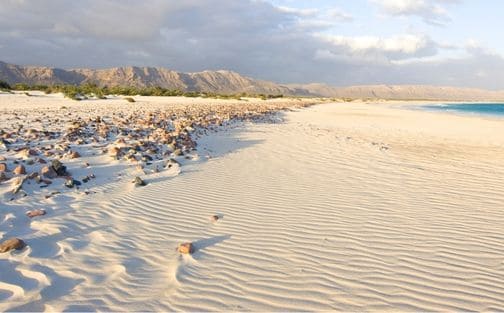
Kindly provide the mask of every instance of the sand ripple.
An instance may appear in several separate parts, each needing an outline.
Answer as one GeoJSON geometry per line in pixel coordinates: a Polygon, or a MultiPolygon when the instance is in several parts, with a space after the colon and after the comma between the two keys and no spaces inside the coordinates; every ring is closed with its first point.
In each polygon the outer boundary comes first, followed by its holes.
{"type": "MultiPolygon", "coordinates": [[[[495,146],[470,148],[453,144],[446,149],[435,150],[435,157],[427,150],[409,148],[402,145],[408,135],[408,145],[427,145],[422,134],[397,134],[378,124],[371,131],[364,126],[348,126],[335,122],[342,118],[331,116],[339,111],[337,105],[314,108],[286,115],[288,123],[273,125],[250,125],[245,129],[219,133],[201,140],[200,153],[213,156],[206,162],[185,166],[178,177],[160,180],[143,188],[129,190],[119,187],[72,205],[72,213],[51,222],[60,232],[44,229],[56,244],[43,252],[34,247],[18,256],[15,264],[0,260],[2,267],[14,267],[1,277],[0,292],[1,308],[61,310],[159,310],[208,311],[214,310],[289,311],[504,311],[504,234],[503,149],[495,146]],[[175,250],[179,242],[194,241],[197,251],[191,256],[179,256],[175,250]],[[38,264],[20,265],[28,257],[47,259],[47,267],[38,264]],[[212,224],[208,218],[214,214],[222,214],[224,218],[212,224]],[[494,148],[502,154],[486,153],[494,148]]],[[[460,122],[460,117],[445,117],[460,122]]]]}

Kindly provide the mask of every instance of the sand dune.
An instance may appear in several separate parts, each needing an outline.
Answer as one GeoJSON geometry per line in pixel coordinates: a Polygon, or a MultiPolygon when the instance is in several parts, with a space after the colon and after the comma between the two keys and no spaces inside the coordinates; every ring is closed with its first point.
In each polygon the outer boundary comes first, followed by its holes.
{"type": "Polygon", "coordinates": [[[504,307],[504,210],[504,127],[502,120],[423,112],[398,103],[386,104],[347,103],[343,104],[325,104],[279,115],[284,122],[246,125],[199,138],[199,161],[183,164],[180,173],[158,173],[148,177],[149,185],[139,189],[122,180],[98,186],[94,197],[79,197],[63,194],[35,203],[20,202],[1,208],[0,235],[29,235],[27,249],[0,256],[0,309],[30,311],[164,310],[213,311],[502,311],[504,307]],[[25,206],[44,206],[49,214],[37,220],[22,219],[19,210],[25,206]],[[197,249],[193,255],[179,255],[176,251],[177,244],[191,240],[197,249]],[[216,223],[208,219],[215,214],[223,216],[216,223]]]}

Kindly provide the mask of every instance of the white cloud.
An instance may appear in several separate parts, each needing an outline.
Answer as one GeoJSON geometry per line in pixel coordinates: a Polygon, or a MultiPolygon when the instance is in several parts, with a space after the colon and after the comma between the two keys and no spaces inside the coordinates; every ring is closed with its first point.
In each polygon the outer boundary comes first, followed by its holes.
{"type": "Polygon", "coordinates": [[[292,7],[280,6],[276,6],[276,9],[282,12],[286,13],[291,14],[297,17],[297,24],[301,27],[305,29],[319,30],[322,29],[329,29],[334,27],[338,25],[342,22],[349,22],[353,21],[353,16],[341,9],[333,7],[334,8],[324,9],[309,8],[301,9],[292,7]]]}
{"type": "Polygon", "coordinates": [[[363,36],[328,36],[338,30],[336,26],[350,18],[339,10],[297,11],[278,8],[265,1],[251,0],[145,0],[140,2],[131,0],[93,0],[79,1],[57,0],[3,0],[0,9],[0,42],[2,46],[0,60],[20,64],[43,65],[71,68],[78,67],[108,67],[126,65],[161,66],[181,71],[192,71],[230,69],[252,77],[280,82],[324,82],[336,85],[383,83],[403,83],[450,84],[465,86],[504,88],[504,59],[474,43],[462,47],[436,42],[428,36],[406,34],[387,37],[363,36]],[[448,49],[464,52],[463,58],[453,59],[453,51],[448,49]]]}
{"type": "Polygon", "coordinates": [[[320,13],[319,12],[319,11],[320,10],[311,8],[312,9],[301,9],[283,6],[279,6],[276,8],[282,12],[283,12],[296,15],[302,17],[310,17],[315,16],[320,13]]]}
{"type": "Polygon", "coordinates": [[[373,57],[378,60],[399,60],[411,58],[416,58],[430,56],[437,54],[438,46],[435,42],[426,36],[418,36],[406,34],[385,38],[370,36],[351,37],[322,35],[321,38],[331,44],[340,51],[353,55],[362,56],[368,60],[373,57]]]}
{"type": "Polygon", "coordinates": [[[435,25],[443,25],[452,20],[446,7],[447,4],[451,4],[459,2],[458,0],[369,0],[379,7],[383,13],[395,16],[419,16],[427,23],[435,25]]]}

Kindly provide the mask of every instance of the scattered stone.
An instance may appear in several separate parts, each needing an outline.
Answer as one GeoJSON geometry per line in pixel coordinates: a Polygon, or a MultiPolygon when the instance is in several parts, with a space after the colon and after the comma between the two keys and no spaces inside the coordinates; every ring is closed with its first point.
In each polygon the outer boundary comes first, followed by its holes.
{"type": "Polygon", "coordinates": [[[7,240],[6,240],[1,243],[0,244],[0,253],[4,253],[9,251],[12,250],[19,250],[23,249],[26,245],[24,241],[20,239],[16,238],[11,238],[7,240]]]}
{"type": "Polygon", "coordinates": [[[17,175],[22,175],[26,174],[26,168],[22,165],[18,165],[13,171],[14,174],[17,175]]]}
{"type": "Polygon", "coordinates": [[[13,194],[17,194],[21,189],[24,182],[26,178],[24,177],[17,177],[13,182],[13,188],[12,192],[13,194]]]}
{"type": "Polygon", "coordinates": [[[0,172],[6,172],[8,170],[7,165],[6,163],[0,163],[0,172]]]}
{"type": "Polygon", "coordinates": [[[108,154],[112,157],[117,158],[120,152],[120,149],[117,147],[113,146],[108,149],[108,154]]]}
{"type": "Polygon", "coordinates": [[[33,172],[31,173],[26,177],[29,179],[34,179],[38,177],[39,177],[39,173],[37,172],[33,172]]]}
{"type": "Polygon", "coordinates": [[[80,158],[81,156],[77,151],[73,151],[69,154],[69,158],[72,159],[80,158]]]}
{"type": "Polygon", "coordinates": [[[49,194],[45,196],[45,199],[48,199],[55,195],[60,194],[60,192],[56,191],[54,191],[49,194]]]}
{"type": "Polygon", "coordinates": [[[26,215],[30,218],[31,218],[44,215],[46,214],[46,211],[43,209],[35,209],[37,210],[32,210],[27,212],[26,215]]]}
{"type": "Polygon", "coordinates": [[[57,176],[68,176],[68,174],[66,170],[66,166],[65,166],[58,160],[53,160],[51,164],[52,164],[52,167],[57,174],[57,176]]]}
{"type": "Polygon", "coordinates": [[[4,181],[8,180],[8,179],[5,173],[4,172],[0,172],[0,182],[4,182],[4,181]]]}
{"type": "Polygon", "coordinates": [[[194,246],[192,243],[188,242],[189,243],[185,243],[179,244],[178,249],[177,249],[179,253],[184,254],[190,254],[194,253],[194,246]]]}
{"type": "Polygon", "coordinates": [[[211,216],[210,220],[213,222],[217,222],[220,218],[221,220],[221,217],[217,215],[213,215],[214,216],[211,216]]]}
{"type": "Polygon", "coordinates": [[[70,178],[65,181],[65,186],[68,188],[72,188],[76,186],[80,186],[82,184],[81,182],[71,178],[70,178]]]}
{"type": "Polygon", "coordinates": [[[148,184],[139,177],[135,177],[134,181],[132,182],[136,185],[135,186],[139,187],[141,186],[145,186],[148,184]]]}
{"type": "Polygon", "coordinates": [[[52,166],[44,166],[41,170],[41,175],[47,178],[52,179],[56,178],[58,175],[52,166]]]}
{"type": "Polygon", "coordinates": [[[176,149],[173,153],[174,156],[179,156],[183,155],[183,153],[181,149],[176,149]]]}

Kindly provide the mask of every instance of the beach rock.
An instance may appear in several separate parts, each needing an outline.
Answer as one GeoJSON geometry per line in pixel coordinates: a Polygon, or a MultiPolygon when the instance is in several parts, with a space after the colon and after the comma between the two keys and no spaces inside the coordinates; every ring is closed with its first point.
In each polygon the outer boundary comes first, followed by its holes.
{"type": "Polygon", "coordinates": [[[188,242],[189,243],[185,243],[179,244],[178,249],[177,249],[179,253],[184,254],[190,254],[194,253],[194,246],[192,243],[188,242]]]}
{"type": "Polygon", "coordinates": [[[44,215],[46,214],[46,211],[43,209],[35,209],[37,210],[33,210],[26,212],[26,215],[30,218],[31,218],[44,215]]]}
{"type": "Polygon", "coordinates": [[[65,186],[68,188],[73,188],[73,187],[82,185],[82,183],[81,182],[71,178],[65,181],[65,186]]]}
{"type": "Polygon", "coordinates": [[[12,184],[13,188],[12,192],[13,194],[17,194],[21,189],[25,180],[25,177],[17,177],[13,182],[12,184]]]}
{"type": "Polygon", "coordinates": [[[13,171],[14,174],[17,175],[22,175],[26,174],[26,168],[22,165],[18,165],[13,171]]]}
{"type": "Polygon", "coordinates": [[[58,160],[53,160],[51,164],[54,171],[56,172],[57,176],[68,176],[68,174],[66,170],[66,166],[65,166],[58,160]]]}
{"type": "Polygon", "coordinates": [[[108,154],[112,157],[116,158],[119,154],[120,152],[120,148],[113,146],[108,149],[108,154]]]}
{"type": "Polygon", "coordinates": [[[7,165],[6,163],[0,163],[0,172],[6,172],[8,170],[7,165]]]}
{"type": "Polygon", "coordinates": [[[11,238],[7,240],[6,240],[1,243],[0,244],[0,253],[4,253],[9,251],[12,250],[20,250],[26,246],[26,245],[23,240],[16,238],[11,238]]]}
{"type": "Polygon", "coordinates": [[[29,179],[34,179],[38,177],[39,177],[39,173],[37,172],[33,172],[31,173],[26,177],[29,179]]]}
{"type": "Polygon", "coordinates": [[[54,170],[52,166],[45,166],[40,170],[41,175],[47,178],[52,179],[56,178],[58,175],[55,170],[54,170]]]}
{"type": "Polygon", "coordinates": [[[136,185],[135,186],[139,187],[141,186],[145,186],[148,184],[139,177],[135,177],[134,181],[132,182],[136,185]]]}
{"type": "Polygon", "coordinates": [[[173,153],[174,156],[179,156],[183,155],[183,153],[181,149],[176,149],[173,153]]]}
{"type": "Polygon", "coordinates": [[[81,156],[77,151],[73,151],[69,154],[69,158],[71,159],[80,158],[81,156]]]}
{"type": "Polygon", "coordinates": [[[8,179],[5,173],[4,172],[0,172],[0,182],[4,182],[4,181],[8,180],[8,179]]]}
{"type": "Polygon", "coordinates": [[[221,218],[217,215],[214,215],[213,216],[212,215],[210,219],[212,222],[216,222],[221,218]]]}
{"type": "Polygon", "coordinates": [[[38,152],[32,149],[22,149],[18,154],[20,157],[25,158],[29,158],[29,157],[38,155],[38,152]]]}
{"type": "Polygon", "coordinates": [[[48,199],[55,195],[57,195],[61,193],[57,191],[54,191],[47,195],[45,195],[45,199],[48,199]]]}

